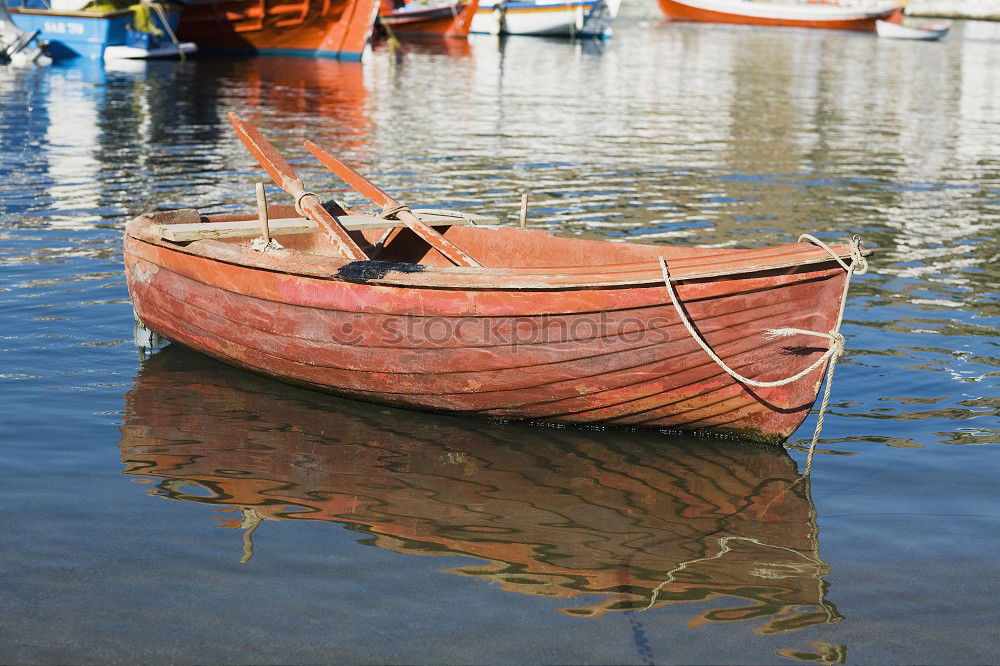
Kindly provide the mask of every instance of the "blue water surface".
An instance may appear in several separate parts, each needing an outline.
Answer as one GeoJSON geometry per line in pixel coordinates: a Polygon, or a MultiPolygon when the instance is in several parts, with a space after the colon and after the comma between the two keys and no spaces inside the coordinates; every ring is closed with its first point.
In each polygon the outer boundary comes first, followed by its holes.
{"type": "Polygon", "coordinates": [[[467,46],[377,49],[364,64],[285,58],[188,60],[113,68],[94,61],[0,71],[0,502],[0,661],[7,663],[788,663],[991,663],[1000,659],[999,389],[1000,249],[1000,27],[964,22],[941,44],[891,43],[860,34],[665,24],[649,8],[627,7],[613,40],[601,45],[476,35],[467,46]],[[318,140],[405,202],[451,206],[515,221],[522,191],[529,192],[529,225],[564,235],[648,243],[748,247],[790,242],[803,232],[834,240],[860,233],[874,252],[869,273],[855,278],[844,321],[848,352],[839,365],[811,476],[801,478],[815,415],[781,448],[638,433],[550,428],[418,414],[321,396],[242,373],[173,345],[145,359],[132,344],[132,315],[122,270],[121,239],[126,220],[143,211],[184,206],[212,212],[253,210],[253,182],[263,177],[227,127],[228,111],[237,111],[261,125],[311,189],[361,203],[301,149],[304,139],[318,140]]]}

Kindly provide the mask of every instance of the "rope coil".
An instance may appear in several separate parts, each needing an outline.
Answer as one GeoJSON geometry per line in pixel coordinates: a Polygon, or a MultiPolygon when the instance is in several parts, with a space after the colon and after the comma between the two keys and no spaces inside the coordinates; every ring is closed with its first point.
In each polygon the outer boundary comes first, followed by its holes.
{"type": "Polygon", "coordinates": [[[807,241],[826,251],[847,272],[835,326],[827,332],[813,331],[796,328],[773,328],[763,332],[767,339],[797,335],[808,335],[829,339],[829,346],[822,356],[803,370],[789,377],[773,381],[756,381],[741,375],[716,354],[697,331],[681,305],[672,283],[667,265],[663,257],[659,258],[665,286],[678,317],[691,336],[713,361],[724,371],[739,382],[752,387],[763,388],[784,386],[800,379],[827,363],[824,394],[811,444],[804,474],[809,474],[816,444],[823,426],[825,412],[828,406],[833,376],[836,363],[845,351],[845,338],[840,332],[852,275],[865,273],[869,267],[863,255],[861,239],[857,234],[852,239],[850,247],[850,264],[846,263],[829,245],[809,234],[801,234],[799,242],[807,241]]]}

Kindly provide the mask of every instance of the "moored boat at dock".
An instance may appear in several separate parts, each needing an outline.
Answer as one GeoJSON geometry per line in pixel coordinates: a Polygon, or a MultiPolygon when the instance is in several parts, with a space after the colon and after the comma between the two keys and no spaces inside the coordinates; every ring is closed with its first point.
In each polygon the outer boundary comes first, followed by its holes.
{"type": "Polygon", "coordinates": [[[345,60],[360,60],[370,38],[378,5],[377,0],[293,0],[289,3],[272,0],[187,0],[182,13],[178,33],[181,39],[193,42],[202,50],[241,53],[251,52],[278,55],[300,55],[335,58],[345,60]]]}
{"type": "Polygon", "coordinates": [[[477,33],[564,37],[594,37],[603,38],[611,35],[613,21],[620,10],[621,0],[589,0],[565,2],[542,0],[535,2],[511,2],[491,0],[487,3],[480,2],[479,8],[473,20],[471,31],[477,33]]]}
{"type": "Polygon", "coordinates": [[[15,26],[26,33],[35,34],[38,41],[45,44],[45,53],[54,60],[65,60],[80,57],[94,59],[103,59],[109,47],[139,47],[141,41],[146,48],[154,39],[161,50],[157,56],[171,56],[193,51],[191,47],[180,49],[176,41],[168,38],[173,36],[180,14],[175,5],[159,3],[147,3],[136,5],[121,2],[98,5],[84,0],[46,5],[36,0],[19,0],[8,7],[10,16],[15,26]]]}
{"type": "Polygon", "coordinates": [[[877,20],[876,25],[876,32],[880,38],[923,41],[936,41],[946,37],[952,25],[948,22],[914,22],[906,17],[903,10],[898,10],[884,20],[877,20]]]}
{"type": "Polygon", "coordinates": [[[426,38],[467,38],[479,4],[478,0],[470,0],[466,2],[457,2],[438,5],[406,5],[394,9],[390,3],[383,2],[382,7],[379,11],[378,22],[381,29],[386,35],[404,39],[409,37],[426,38]]]}
{"type": "Polygon", "coordinates": [[[658,0],[661,10],[671,20],[755,25],[874,31],[876,27],[875,22],[892,14],[901,4],[898,0],[844,3],[830,2],[787,2],[764,0],[658,0]]]}
{"type": "Polygon", "coordinates": [[[850,275],[862,261],[860,245],[830,247],[807,242],[750,250],[656,246],[561,238],[540,231],[480,225],[474,216],[426,211],[419,217],[315,145],[306,143],[320,160],[384,210],[381,216],[356,215],[336,204],[322,205],[256,130],[230,113],[239,136],[280,186],[297,198],[296,208],[276,207],[254,216],[203,216],[194,210],[143,215],[128,223],[125,240],[126,275],[137,318],[152,331],[237,366],[285,381],[359,399],[427,410],[451,411],[497,418],[721,433],[768,441],[783,441],[803,422],[816,398],[826,365],[843,349],[839,328],[850,275]],[[280,219],[260,233],[258,221],[280,219]],[[270,233],[280,236],[281,250],[272,245],[270,233]]]}

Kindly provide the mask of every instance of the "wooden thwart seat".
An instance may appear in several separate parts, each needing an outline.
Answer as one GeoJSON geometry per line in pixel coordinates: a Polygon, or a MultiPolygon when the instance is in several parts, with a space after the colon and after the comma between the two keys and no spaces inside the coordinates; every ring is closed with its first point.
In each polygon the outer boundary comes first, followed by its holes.
{"type": "MultiPolygon", "coordinates": [[[[161,238],[174,242],[186,242],[209,239],[248,237],[260,235],[260,222],[256,219],[218,222],[202,222],[159,225],[158,233],[161,238]]],[[[412,211],[424,222],[432,226],[455,226],[499,224],[499,219],[456,211],[437,209],[416,209],[412,211]]],[[[346,215],[336,217],[348,231],[375,229],[401,228],[407,225],[398,220],[387,219],[373,215],[346,215]]],[[[306,218],[296,218],[269,219],[269,228],[271,236],[310,233],[317,231],[316,223],[306,218]]]]}

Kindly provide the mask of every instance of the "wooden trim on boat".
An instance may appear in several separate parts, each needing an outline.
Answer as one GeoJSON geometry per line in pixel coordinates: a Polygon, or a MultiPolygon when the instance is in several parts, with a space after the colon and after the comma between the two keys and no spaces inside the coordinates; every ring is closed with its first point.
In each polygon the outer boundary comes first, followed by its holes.
{"type": "MultiPolygon", "coordinates": [[[[158,230],[154,230],[161,238],[174,242],[189,242],[208,239],[250,237],[257,235],[260,231],[258,220],[235,220],[231,221],[197,222],[159,225],[158,230]]],[[[496,224],[500,220],[490,217],[464,214],[456,211],[416,210],[414,213],[425,223],[435,226],[457,226],[487,224],[496,224]]],[[[370,229],[395,229],[407,227],[404,222],[371,215],[343,215],[336,218],[349,231],[358,231],[370,229]]],[[[271,235],[287,235],[317,232],[318,228],[316,223],[305,217],[269,219],[269,228],[271,235]]]]}
{"type": "MultiPolygon", "coordinates": [[[[160,237],[161,226],[226,222],[255,223],[256,214],[204,217],[192,209],[139,216],[127,225],[124,246],[126,278],[137,318],[153,332],[234,365],[283,381],[373,402],[499,418],[710,431],[769,441],[785,440],[810,412],[824,374],[820,366],[810,366],[828,350],[811,334],[835,328],[849,274],[826,249],[805,243],[747,250],[634,244],[561,237],[513,226],[440,225],[441,232],[494,267],[454,266],[407,228],[384,235],[378,230],[350,231],[360,243],[379,237],[383,260],[349,260],[339,256],[319,232],[285,236],[282,249],[255,249],[248,238],[219,238],[177,243],[160,237]],[[734,371],[757,382],[773,382],[805,367],[805,375],[789,385],[756,387],[741,383],[705,354],[699,338],[734,371]],[[665,258],[685,315],[668,300],[659,258],[665,258]],[[775,327],[806,332],[779,338],[766,335],[775,327]],[[683,330],[686,320],[695,321],[700,338],[683,330]]],[[[855,244],[837,246],[829,252],[853,262],[860,248],[855,244]]],[[[268,219],[287,219],[295,215],[291,206],[271,206],[268,219]]]]}
{"type": "MultiPolygon", "coordinates": [[[[143,244],[219,262],[272,272],[348,282],[414,288],[432,288],[454,290],[556,290],[638,286],[662,284],[662,274],[657,258],[607,264],[525,268],[441,266],[381,261],[349,261],[342,258],[297,251],[256,252],[247,245],[208,239],[193,241],[186,245],[178,245],[161,237],[162,226],[201,219],[196,210],[187,210],[139,216],[129,224],[126,233],[143,244]]],[[[674,281],[730,276],[745,277],[753,274],[787,270],[797,267],[833,263],[832,257],[823,249],[803,242],[759,250],[720,249],[715,253],[686,257],[666,256],[674,281]]],[[[548,236],[548,232],[502,227],[479,230],[491,234],[537,234],[548,236]]],[[[846,261],[851,255],[850,245],[837,245],[832,249],[846,261]]],[[[594,243],[595,251],[607,241],[576,240],[580,243],[594,243]]],[[[150,247],[144,253],[151,259],[158,252],[150,247]]],[[[256,225],[256,218],[247,220],[247,224],[256,225]]]]}

